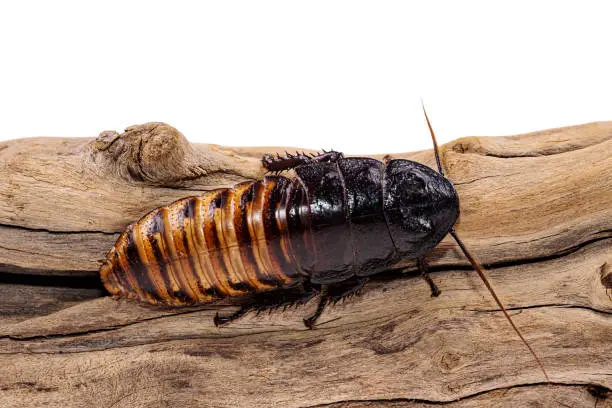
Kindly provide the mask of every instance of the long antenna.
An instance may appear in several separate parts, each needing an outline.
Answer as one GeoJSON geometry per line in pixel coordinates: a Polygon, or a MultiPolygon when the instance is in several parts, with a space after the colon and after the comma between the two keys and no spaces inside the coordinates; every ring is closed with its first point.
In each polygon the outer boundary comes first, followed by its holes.
{"type": "MultiPolygon", "coordinates": [[[[454,227],[449,232],[453,237],[466,257],[470,262],[473,268],[478,274],[499,307],[514,330],[533,356],[539,366],[547,381],[550,385],[551,382],[544,366],[533,349],[526,340],[514,322],[494,290],[485,274],[483,269],[479,262],[475,259],[467,249],[456,233],[454,227]]],[[[439,171],[439,172],[443,177],[444,175],[441,164],[437,143],[434,132],[426,112],[422,98],[421,100],[423,109],[433,142],[435,155],[439,171]]]]}
{"type": "Polygon", "coordinates": [[[466,257],[470,262],[473,268],[478,274],[508,321],[525,345],[529,350],[538,364],[546,379],[549,384],[551,383],[544,366],[532,348],[523,336],[519,329],[514,323],[511,317],[496,294],[485,274],[484,271],[478,261],[472,256],[458,236],[453,228],[450,233],[456,241],[466,257]]]}
{"type": "Polygon", "coordinates": [[[429,119],[422,99],[421,98],[421,102],[423,110],[430,133],[433,141],[434,149],[435,156],[438,168],[439,173],[443,176],[444,176],[443,167],[442,169],[441,160],[439,154],[438,144],[437,143],[434,132],[429,119]]]}

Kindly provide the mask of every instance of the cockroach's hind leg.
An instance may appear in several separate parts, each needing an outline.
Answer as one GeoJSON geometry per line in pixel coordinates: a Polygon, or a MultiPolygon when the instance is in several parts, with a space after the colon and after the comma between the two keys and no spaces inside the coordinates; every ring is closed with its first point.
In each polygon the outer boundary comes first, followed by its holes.
{"type": "Polygon", "coordinates": [[[328,286],[327,293],[330,301],[335,303],[353,295],[359,292],[363,287],[368,280],[368,278],[362,277],[355,277],[339,283],[328,286]]]}
{"type": "Polygon", "coordinates": [[[324,286],[321,294],[321,298],[319,301],[317,308],[315,312],[312,316],[303,319],[304,325],[309,329],[313,329],[316,321],[320,316],[326,307],[329,300],[326,291],[325,286],[324,286]]]}
{"type": "Polygon", "coordinates": [[[308,286],[305,285],[290,289],[280,290],[276,292],[271,292],[265,296],[260,295],[260,299],[253,304],[253,308],[259,313],[267,310],[270,311],[281,308],[284,310],[292,306],[298,306],[306,303],[318,294],[317,290],[308,286]]]}
{"type": "Polygon", "coordinates": [[[418,266],[421,274],[421,277],[429,284],[431,291],[431,297],[435,297],[439,296],[441,292],[429,275],[427,269],[427,262],[426,264],[425,258],[419,258],[417,261],[418,266]]]}
{"type": "Polygon", "coordinates": [[[343,153],[334,151],[327,151],[323,150],[323,152],[316,155],[296,151],[295,154],[287,152],[283,155],[265,154],[262,158],[263,167],[268,171],[273,172],[278,172],[291,169],[303,164],[315,162],[334,162],[344,157],[343,153]]]}
{"type": "Polygon", "coordinates": [[[309,329],[313,329],[317,319],[320,317],[326,306],[330,303],[336,303],[339,301],[358,293],[368,280],[368,278],[359,278],[355,277],[339,283],[326,285],[323,286],[321,292],[321,297],[316,311],[311,317],[304,319],[305,326],[309,329]]]}
{"type": "Polygon", "coordinates": [[[222,326],[230,323],[241,317],[250,311],[255,311],[259,314],[265,311],[269,312],[281,308],[285,309],[292,306],[306,303],[318,294],[318,290],[309,284],[303,283],[295,286],[291,288],[275,290],[253,294],[249,303],[242,306],[239,310],[228,316],[221,316],[217,313],[214,319],[215,326],[222,326]]]}
{"type": "Polygon", "coordinates": [[[228,325],[230,323],[238,319],[244,315],[252,309],[251,304],[246,306],[241,306],[241,308],[235,312],[229,315],[225,316],[220,316],[218,312],[216,314],[213,321],[216,327],[228,325]]]}

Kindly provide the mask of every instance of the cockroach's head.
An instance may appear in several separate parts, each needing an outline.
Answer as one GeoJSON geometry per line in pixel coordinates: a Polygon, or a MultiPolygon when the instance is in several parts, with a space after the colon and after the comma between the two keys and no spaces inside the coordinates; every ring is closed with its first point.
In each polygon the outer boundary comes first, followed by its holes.
{"type": "Polygon", "coordinates": [[[407,160],[392,160],[387,164],[383,181],[384,201],[384,210],[393,242],[403,258],[417,258],[434,248],[451,229],[454,225],[459,215],[459,203],[455,189],[451,182],[439,173],[422,164],[407,160]]]}

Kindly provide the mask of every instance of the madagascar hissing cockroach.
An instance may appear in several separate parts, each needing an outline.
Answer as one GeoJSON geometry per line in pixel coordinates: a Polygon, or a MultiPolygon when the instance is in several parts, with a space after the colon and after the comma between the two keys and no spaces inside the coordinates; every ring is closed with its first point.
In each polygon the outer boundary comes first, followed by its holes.
{"type": "Polygon", "coordinates": [[[264,155],[262,164],[269,172],[276,173],[260,180],[241,183],[233,187],[208,191],[199,196],[188,197],[152,211],[126,229],[109,252],[101,270],[101,277],[109,293],[154,304],[181,306],[208,303],[222,298],[250,294],[252,301],[230,316],[215,316],[214,323],[220,325],[228,323],[249,311],[303,303],[317,295],[321,295],[316,312],[303,322],[310,329],[328,304],[357,292],[371,276],[388,270],[406,260],[416,260],[422,275],[430,285],[434,297],[440,292],[427,274],[424,258],[447,234],[451,234],[516,332],[532,354],[548,380],[544,366],[517,328],[490,284],[477,260],[470,253],[453,229],[460,213],[458,197],[452,182],[444,176],[434,132],[425,112],[425,117],[432,137],[438,172],[422,164],[408,160],[387,160],[383,162],[370,158],[344,157],[342,153],[331,151],[315,155],[300,154],[264,155]],[[294,169],[294,177],[279,176],[279,172],[294,169]]]}

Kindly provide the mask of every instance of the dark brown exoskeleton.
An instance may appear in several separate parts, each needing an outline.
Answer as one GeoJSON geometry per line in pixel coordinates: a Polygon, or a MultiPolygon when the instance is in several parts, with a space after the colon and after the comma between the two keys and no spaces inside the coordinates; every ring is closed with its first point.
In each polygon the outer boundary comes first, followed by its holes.
{"type": "Polygon", "coordinates": [[[327,304],[357,292],[371,276],[389,270],[402,261],[417,260],[421,272],[431,286],[433,296],[440,293],[425,271],[424,256],[450,233],[482,279],[509,322],[533,355],[548,379],[543,366],[510,317],[490,285],[480,265],[468,251],[453,229],[459,215],[459,200],[453,184],[444,176],[434,134],[428,119],[439,171],[409,160],[390,160],[383,162],[369,158],[344,157],[341,153],[330,151],[316,156],[301,154],[281,156],[264,155],[263,166],[272,173],[293,169],[296,175],[291,178],[277,175],[266,176],[263,180],[238,184],[232,188],[209,191],[200,196],[186,198],[155,210],[127,228],[109,253],[101,271],[102,280],[110,293],[151,303],[179,306],[207,303],[226,297],[251,294],[251,302],[232,315],[215,317],[215,325],[226,324],[249,311],[306,302],[317,294],[322,295],[315,314],[303,322],[311,329],[327,304]]]}

